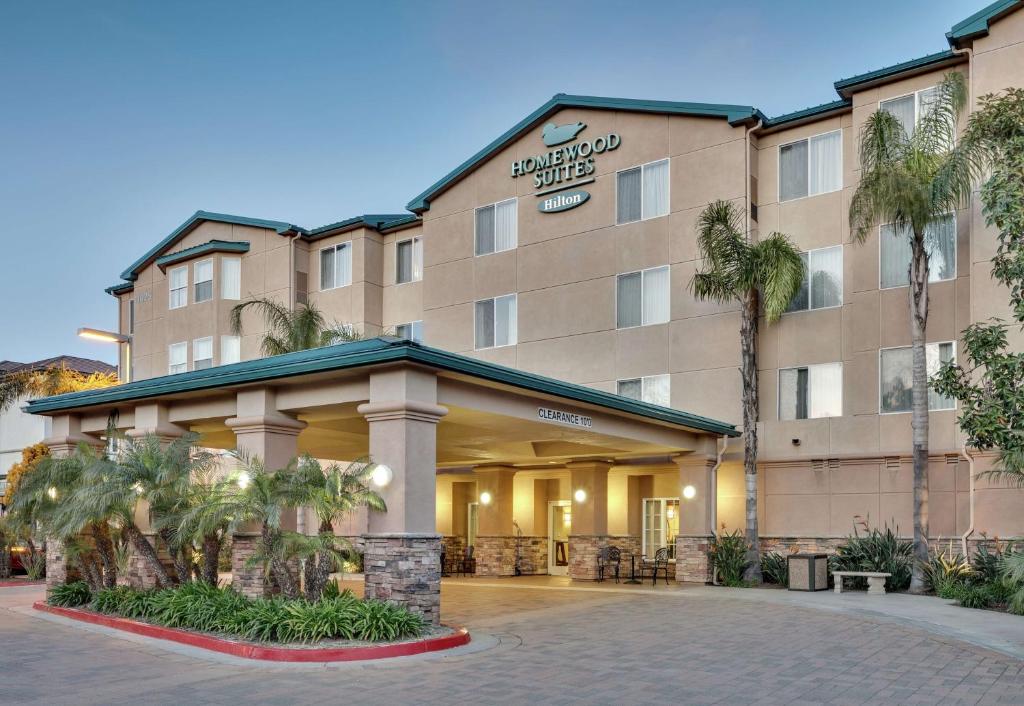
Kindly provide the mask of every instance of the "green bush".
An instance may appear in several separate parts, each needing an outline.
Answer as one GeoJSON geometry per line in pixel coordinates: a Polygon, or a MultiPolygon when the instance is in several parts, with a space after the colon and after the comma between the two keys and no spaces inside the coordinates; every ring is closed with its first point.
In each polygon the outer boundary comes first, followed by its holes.
{"type": "Polygon", "coordinates": [[[761,563],[762,575],[765,582],[786,586],[788,585],[788,558],[783,556],[776,552],[769,552],[762,556],[761,563]]]}
{"type": "Polygon", "coordinates": [[[737,529],[732,534],[717,534],[713,536],[707,554],[719,583],[726,586],[746,586],[742,577],[749,564],[747,553],[750,547],[741,531],[737,529]]]}
{"type": "Polygon", "coordinates": [[[80,605],[92,599],[92,608],[99,612],[148,621],[162,626],[229,635],[255,641],[296,642],[313,643],[331,639],[376,641],[393,640],[421,635],[425,627],[422,617],[403,608],[379,601],[358,599],[349,591],[341,591],[336,582],[330,582],[321,601],[309,602],[302,599],[289,600],[278,597],[267,599],[249,599],[229,588],[217,588],[201,583],[189,583],[177,588],[147,591],[139,591],[124,587],[102,590],[93,597],[87,595],[80,605]]]}
{"type": "Polygon", "coordinates": [[[943,599],[949,600],[953,600],[958,598],[960,590],[966,585],[963,580],[954,576],[946,576],[935,579],[932,585],[937,596],[943,599]]]}
{"type": "Polygon", "coordinates": [[[995,602],[989,585],[976,585],[966,584],[959,587],[956,593],[956,600],[961,606],[969,608],[982,609],[991,607],[995,602]]]}
{"type": "MultiPolygon", "coordinates": [[[[838,547],[834,568],[843,571],[865,571],[890,573],[892,575],[886,580],[887,590],[898,591],[906,590],[910,585],[913,563],[913,545],[911,541],[900,539],[894,531],[887,526],[884,530],[872,529],[860,534],[855,526],[853,535],[838,547]]],[[[866,588],[866,579],[854,576],[855,587],[866,588]]]]}
{"type": "Polygon", "coordinates": [[[978,547],[976,552],[971,562],[971,567],[977,576],[977,580],[981,583],[990,583],[995,582],[999,577],[1003,553],[1001,549],[997,544],[995,551],[991,551],[988,547],[987,543],[981,543],[978,547]]]}
{"type": "Polygon", "coordinates": [[[89,603],[92,598],[92,594],[87,584],[83,581],[76,581],[71,583],[67,583],[54,587],[47,601],[50,605],[65,607],[75,607],[82,606],[89,603]]]}
{"type": "Polygon", "coordinates": [[[959,552],[954,554],[951,545],[947,551],[942,551],[937,548],[931,552],[928,561],[923,566],[923,570],[926,587],[939,594],[939,587],[952,583],[962,584],[972,577],[974,572],[970,565],[959,552]]]}

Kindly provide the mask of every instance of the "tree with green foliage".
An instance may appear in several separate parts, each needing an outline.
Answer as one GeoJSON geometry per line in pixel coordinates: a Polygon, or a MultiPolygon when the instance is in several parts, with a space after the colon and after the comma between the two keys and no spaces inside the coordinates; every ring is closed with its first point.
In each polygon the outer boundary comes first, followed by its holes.
{"type": "Polygon", "coordinates": [[[231,309],[230,322],[233,333],[239,336],[243,334],[243,314],[251,309],[261,315],[267,328],[261,343],[262,354],[272,356],[363,339],[362,335],[351,325],[332,322],[313,304],[300,304],[293,310],[273,299],[259,298],[237,304],[231,309]]]}
{"type": "Polygon", "coordinates": [[[18,400],[24,397],[38,398],[86,390],[105,388],[119,383],[116,373],[95,373],[89,374],[70,369],[63,365],[53,365],[45,368],[34,368],[9,372],[0,374],[0,413],[6,411],[18,400]]]}
{"type": "Polygon", "coordinates": [[[746,230],[743,208],[732,202],[720,200],[708,205],[700,215],[697,222],[699,252],[703,260],[703,268],[692,277],[690,287],[696,298],[724,303],[739,302],[741,318],[740,342],[741,352],[742,410],[746,496],[746,526],[747,558],[744,580],[758,584],[761,580],[757,509],[757,427],[759,402],[757,353],[758,323],[761,311],[767,323],[775,322],[788,307],[802,285],[805,269],[799,252],[786,236],[780,233],[772,233],[766,238],[753,242],[746,230]]]}
{"type": "Polygon", "coordinates": [[[854,239],[862,243],[882,224],[891,224],[897,233],[904,233],[910,242],[911,257],[908,271],[912,362],[912,397],[911,414],[914,493],[914,545],[915,565],[910,591],[919,593],[925,590],[923,567],[928,561],[928,438],[929,418],[926,343],[929,302],[928,290],[929,272],[930,226],[945,215],[965,207],[983,164],[983,155],[973,144],[956,141],[959,121],[967,100],[966,81],[961,73],[953,72],[946,75],[937,87],[933,98],[915,126],[904,126],[896,116],[881,108],[868,117],[861,131],[859,149],[861,177],[850,204],[849,221],[854,239]]]}

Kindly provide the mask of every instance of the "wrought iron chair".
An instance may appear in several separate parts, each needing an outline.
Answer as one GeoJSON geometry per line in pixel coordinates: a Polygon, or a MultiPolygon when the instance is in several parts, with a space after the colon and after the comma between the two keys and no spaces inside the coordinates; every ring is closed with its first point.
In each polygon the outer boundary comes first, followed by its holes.
{"type": "Polygon", "coordinates": [[[653,560],[642,556],[639,568],[641,581],[645,575],[650,575],[652,579],[652,586],[656,585],[657,577],[660,571],[664,576],[666,585],[669,585],[668,572],[668,555],[669,551],[667,547],[662,547],[656,551],[653,560]]]}
{"type": "Polygon", "coordinates": [[[607,546],[599,549],[597,559],[597,581],[604,581],[606,572],[612,572],[616,583],[619,583],[621,556],[621,550],[613,546],[607,546]]]}
{"type": "Polygon", "coordinates": [[[465,547],[463,555],[460,559],[456,559],[457,564],[455,571],[463,575],[470,574],[475,574],[476,564],[474,554],[474,548],[471,544],[465,547]]]}

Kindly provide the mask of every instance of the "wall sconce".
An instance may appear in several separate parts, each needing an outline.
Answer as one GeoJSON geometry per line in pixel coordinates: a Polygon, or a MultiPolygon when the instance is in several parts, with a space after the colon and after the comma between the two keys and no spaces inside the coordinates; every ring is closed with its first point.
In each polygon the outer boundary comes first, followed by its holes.
{"type": "Polygon", "coordinates": [[[479,502],[484,505],[489,505],[492,501],[492,496],[490,492],[485,491],[480,494],[479,498],[479,502]]]}
{"type": "Polygon", "coordinates": [[[371,482],[379,488],[387,487],[393,479],[393,471],[389,466],[382,464],[377,464],[371,473],[371,482]]]}
{"type": "Polygon", "coordinates": [[[689,500],[694,498],[696,494],[696,488],[692,485],[688,485],[684,487],[682,492],[685,499],[689,500]]]}
{"type": "Polygon", "coordinates": [[[581,488],[576,490],[574,494],[574,498],[576,502],[581,503],[585,502],[586,498],[587,498],[587,494],[585,490],[581,488]]]}

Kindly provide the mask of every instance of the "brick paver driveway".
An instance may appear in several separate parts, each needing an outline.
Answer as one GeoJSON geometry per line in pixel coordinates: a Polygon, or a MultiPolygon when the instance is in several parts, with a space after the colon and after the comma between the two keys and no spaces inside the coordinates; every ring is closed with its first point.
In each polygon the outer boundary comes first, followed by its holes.
{"type": "Polygon", "coordinates": [[[869,703],[1024,703],[1024,662],[899,624],[788,606],[769,606],[732,597],[688,597],[685,591],[659,595],[485,587],[468,583],[444,586],[445,619],[500,638],[495,647],[474,653],[409,661],[301,669],[231,664],[49,622],[18,610],[39,596],[38,590],[1,589],[0,599],[0,702],[23,704],[228,704],[235,706],[266,703],[608,703],[710,704],[869,703]]]}

